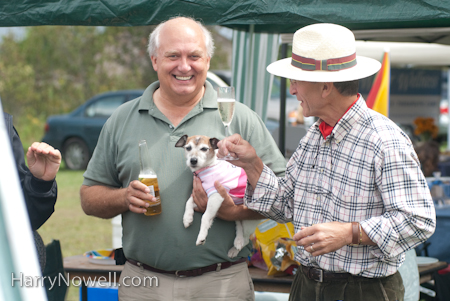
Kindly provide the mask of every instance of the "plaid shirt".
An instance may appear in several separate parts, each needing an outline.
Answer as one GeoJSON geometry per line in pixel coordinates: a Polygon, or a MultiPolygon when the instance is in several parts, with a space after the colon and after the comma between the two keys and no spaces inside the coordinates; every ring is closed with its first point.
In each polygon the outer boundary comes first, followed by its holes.
{"type": "Polygon", "coordinates": [[[255,189],[248,185],[245,201],[249,208],[258,211],[264,215],[281,223],[293,221],[296,233],[304,226],[335,221],[347,223],[355,221],[359,222],[369,238],[378,245],[344,246],[339,250],[324,255],[313,257],[302,247],[298,247],[296,258],[302,265],[318,267],[332,272],[345,272],[370,278],[387,276],[395,273],[404,261],[406,251],[423,242],[433,234],[436,222],[435,209],[426,180],[420,168],[420,164],[409,138],[389,119],[367,108],[365,100],[361,97],[338,123],[325,141],[319,130],[320,120],[311,127],[288,163],[285,178],[277,178],[269,168],[265,166],[255,189]]]}

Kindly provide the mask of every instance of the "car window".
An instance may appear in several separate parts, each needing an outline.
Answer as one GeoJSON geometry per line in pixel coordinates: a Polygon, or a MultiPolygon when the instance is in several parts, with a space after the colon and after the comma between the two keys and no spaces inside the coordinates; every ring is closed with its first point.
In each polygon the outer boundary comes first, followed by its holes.
{"type": "Polygon", "coordinates": [[[137,98],[143,95],[142,94],[142,93],[138,94],[131,94],[128,96],[128,100],[132,100],[137,98]]]}
{"type": "Polygon", "coordinates": [[[85,115],[89,117],[109,117],[113,112],[118,107],[124,102],[125,98],[122,94],[117,96],[112,96],[103,98],[96,101],[88,106],[85,111],[85,115]]]}
{"type": "Polygon", "coordinates": [[[214,90],[218,90],[217,89],[219,86],[217,83],[209,79],[207,79],[212,85],[214,90]]]}
{"type": "Polygon", "coordinates": [[[206,80],[210,82],[212,85],[214,90],[217,90],[218,87],[225,87],[229,85],[220,78],[220,77],[215,74],[211,72],[209,72],[208,71],[206,80]]]}

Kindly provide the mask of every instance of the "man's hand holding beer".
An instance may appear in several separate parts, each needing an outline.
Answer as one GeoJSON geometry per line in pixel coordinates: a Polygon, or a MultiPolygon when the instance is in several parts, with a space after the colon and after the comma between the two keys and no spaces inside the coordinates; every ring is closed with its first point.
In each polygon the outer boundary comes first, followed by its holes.
{"type": "Polygon", "coordinates": [[[149,187],[138,180],[133,180],[130,184],[126,189],[124,198],[127,204],[128,209],[132,212],[140,214],[147,214],[147,208],[151,206],[152,203],[156,204],[158,202],[157,198],[150,193],[149,187]]]}

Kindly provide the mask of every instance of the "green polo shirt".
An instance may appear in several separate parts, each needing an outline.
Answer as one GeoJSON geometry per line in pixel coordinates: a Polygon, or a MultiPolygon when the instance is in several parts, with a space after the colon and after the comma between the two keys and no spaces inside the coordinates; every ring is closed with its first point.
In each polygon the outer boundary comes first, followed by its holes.
{"type": "MultiPolygon", "coordinates": [[[[138,142],[144,138],[147,142],[151,156],[151,164],[158,177],[162,207],[162,214],[155,216],[147,216],[128,211],[122,214],[123,237],[123,247],[126,257],[139,261],[159,269],[168,270],[187,270],[207,266],[219,262],[232,261],[251,254],[248,246],[241,251],[236,259],[230,260],[226,254],[233,245],[235,234],[235,223],[216,218],[210,230],[205,245],[195,246],[201,222],[201,214],[196,212],[191,226],[185,229],[182,221],[185,208],[185,204],[192,192],[193,176],[186,164],[183,148],[176,148],[175,144],[182,135],[204,135],[220,139],[224,138],[225,130],[218,113],[216,92],[207,81],[204,97],[187,115],[178,126],[174,127],[153,103],[153,93],[160,86],[158,81],[149,86],[141,97],[124,104],[117,109],[104,125],[94,152],[84,175],[84,186],[102,185],[119,188],[128,186],[131,181],[137,180],[140,169],[138,142]]],[[[229,130],[233,133],[238,133],[254,147],[261,158],[274,172],[280,175],[284,174],[286,162],[264,124],[257,114],[242,103],[236,102],[235,114],[229,130]]]]}

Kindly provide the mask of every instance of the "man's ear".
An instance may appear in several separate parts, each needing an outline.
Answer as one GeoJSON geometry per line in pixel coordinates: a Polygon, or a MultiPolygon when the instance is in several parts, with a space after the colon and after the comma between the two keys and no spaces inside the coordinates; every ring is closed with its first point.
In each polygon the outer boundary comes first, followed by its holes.
{"type": "Polygon", "coordinates": [[[211,58],[208,56],[207,57],[207,70],[209,70],[210,66],[210,62],[211,58]]]}
{"type": "Polygon", "coordinates": [[[334,86],[332,82],[323,82],[322,85],[322,97],[324,97],[324,98],[330,95],[334,86]]]}
{"type": "Polygon", "coordinates": [[[151,60],[154,71],[157,72],[157,57],[155,56],[151,56],[151,60]]]}

